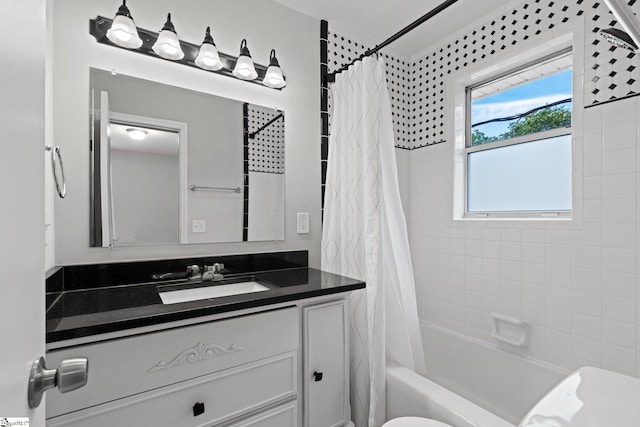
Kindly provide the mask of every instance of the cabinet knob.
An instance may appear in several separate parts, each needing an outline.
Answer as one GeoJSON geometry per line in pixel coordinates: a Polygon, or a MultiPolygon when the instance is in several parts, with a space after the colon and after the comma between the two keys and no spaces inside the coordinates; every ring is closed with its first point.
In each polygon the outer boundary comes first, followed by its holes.
{"type": "Polygon", "coordinates": [[[197,402],[193,407],[193,413],[196,417],[204,413],[205,411],[205,406],[203,402],[197,402]]]}
{"type": "Polygon", "coordinates": [[[323,374],[324,373],[315,371],[313,374],[314,380],[316,382],[317,382],[321,381],[323,377],[323,374]]]}

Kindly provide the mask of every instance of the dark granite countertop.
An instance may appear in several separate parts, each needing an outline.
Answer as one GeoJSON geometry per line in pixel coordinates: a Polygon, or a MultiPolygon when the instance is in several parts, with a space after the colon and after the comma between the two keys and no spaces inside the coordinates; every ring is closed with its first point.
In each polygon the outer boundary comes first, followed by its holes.
{"type": "Polygon", "coordinates": [[[366,287],[364,282],[309,268],[293,268],[279,270],[251,273],[257,280],[267,282],[271,289],[267,291],[173,304],[163,305],[156,288],[168,284],[160,282],[65,291],[59,294],[54,302],[47,301],[46,330],[46,339],[47,343],[175,321],[251,308],[356,290],[366,287]]]}

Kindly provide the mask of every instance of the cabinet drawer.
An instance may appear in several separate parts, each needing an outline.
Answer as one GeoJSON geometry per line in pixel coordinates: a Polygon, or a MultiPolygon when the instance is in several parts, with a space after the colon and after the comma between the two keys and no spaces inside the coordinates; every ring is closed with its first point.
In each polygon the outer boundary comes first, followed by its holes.
{"type": "MultiPolygon", "coordinates": [[[[294,397],[297,392],[297,352],[292,352],[206,376],[76,412],[47,420],[48,427],[108,427],[133,425],[143,427],[169,426],[174,427],[209,427],[294,397]],[[193,407],[197,403],[204,403],[204,413],[194,417],[193,407]]],[[[237,426],[287,426],[291,424],[273,424],[278,420],[286,420],[293,416],[295,426],[295,407],[293,415],[285,410],[279,412],[274,410],[273,416],[262,419],[257,416],[237,424],[237,426]]]]}
{"type": "Polygon", "coordinates": [[[297,417],[297,405],[295,401],[283,405],[250,418],[237,423],[232,424],[230,427],[296,427],[297,417]]]}
{"type": "Polygon", "coordinates": [[[298,310],[294,307],[284,309],[126,338],[54,351],[47,353],[47,363],[56,367],[64,358],[87,357],[89,361],[88,384],[79,390],[64,394],[54,392],[47,394],[47,417],[53,417],[155,389],[294,350],[298,349],[298,310]]]}

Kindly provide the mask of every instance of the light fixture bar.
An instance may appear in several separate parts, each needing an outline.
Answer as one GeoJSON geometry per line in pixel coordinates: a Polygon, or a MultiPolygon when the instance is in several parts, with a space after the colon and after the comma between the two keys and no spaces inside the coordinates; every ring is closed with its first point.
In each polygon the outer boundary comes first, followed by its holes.
{"type": "MultiPolygon", "coordinates": [[[[141,47],[137,49],[127,49],[117,45],[110,41],[106,36],[107,31],[111,26],[113,20],[102,16],[98,16],[94,19],[90,19],[90,24],[89,33],[95,38],[98,43],[104,44],[129,51],[142,54],[167,61],[156,54],[152,48],[158,37],[158,33],[144,29],[138,27],[138,33],[143,42],[141,47]]],[[[180,40],[180,45],[184,53],[184,57],[180,60],[170,61],[195,68],[204,71],[223,75],[238,80],[232,73],[238,57],[221,52],[217,52],[224,67],[222,69],[214,71],[201,69],[195,62],[200,49],[200,44],[195,44],[180,40]]],[[[254,63],[258,76],[255,80],[242,80],[246,82],[259,85],[266,88],[262,83],[268,67],[260,64],[254,63]]],[[[277,88],[272,89],[281,90],[277,88]]]]}

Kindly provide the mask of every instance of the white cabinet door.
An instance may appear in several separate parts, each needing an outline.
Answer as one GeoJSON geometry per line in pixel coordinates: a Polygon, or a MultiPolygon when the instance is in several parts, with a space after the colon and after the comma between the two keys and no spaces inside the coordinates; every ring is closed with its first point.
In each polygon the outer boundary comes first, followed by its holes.
{"type": "Polygon", "coordinates": [[[0,220],[0,269],[2,276],[0,285],[0,418],[29,417],[32,427],[44,426],[44,404],[34,411],[29,408],[27,402],[27,385],[33,360],[44,355],[45,345],[44,251],[44,178],[45,50],[46,45],[45,22],[45,0],[22,1],[2,1],[0,20],[0,38],[3,42],[0,51],[0,79],[2,86],[0,108],[0,143],[3,161],[0,170],[0,197],[2,206],[0,220]]]}
{"type": "Polygon", "coordinates": [[[348,389],[348,382],[347,323],[345,301],[335,302],[306,307],[304,309],[305,347],[304,374],[305,396],[305,427],[327,427],[340,426],[348,421],[347,407],[348,389]]]}

